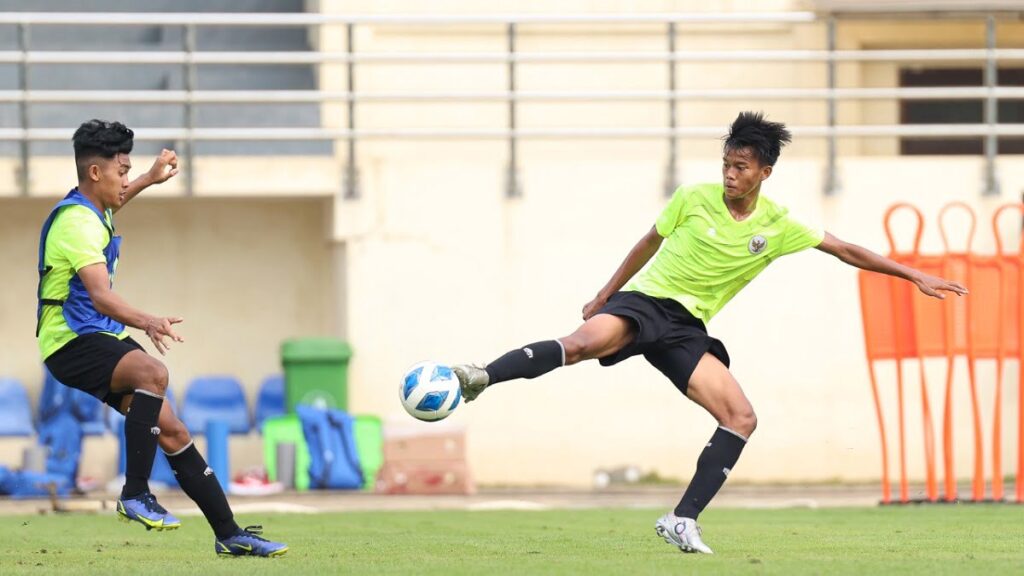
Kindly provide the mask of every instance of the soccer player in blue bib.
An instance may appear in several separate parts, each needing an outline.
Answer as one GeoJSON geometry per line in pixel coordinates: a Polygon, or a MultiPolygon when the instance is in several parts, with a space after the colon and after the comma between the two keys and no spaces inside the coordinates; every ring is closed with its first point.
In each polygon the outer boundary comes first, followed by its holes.
{"type": "Polygon", "coordinates": [[[964,296],[968,291],[961,284],[925,274],[797,221],[782,207],[761,193],[761,185],[771,174],[782,147],[792,139],[784,124],[766,121],[762,114],[743,112],[736,118],[724,143],[721,183],[679,187],[652,227],[633,248],[597,296],[583,307],[584,324],[567,337],[533,343],[507,353],[486,366],[454,365],[466,402],[474,400],[486,387],[507,380],[538,377],[556,368],[595,358],[605,367],[639,354],[666,376],[682,393],[708,411],[719,424],[698,459],[696,471],[677,507],[656,521],[656,533],[685,552],[713,553],[703,541],[696,520],[723,484],[758,423],[753,408],[728,368],[730,359],[722,342],[708,335],[705,325],[723,306],[776,258],[813,247],[858,268],[892,275],[912,282],[925,294],[942,299],[945,291],[964,296]]]}
{"type": "Polygon", "coordinates": [[[92,120],[81,125],[72,136],[79,184],[51,211],[41,230],[38,266],[37,338],[42,358],[53,376],[65,385],[87,392],[125,414],[126,480],[117,504],[117,514],[126,521],[134,521],[159,531],[179,528],[181,522],[161,506],[149,489],[148,480],[158,445],[164,450],[182,489],[200,508],[215,533],[215,551],[221,555],[278,556],[288,551],[287,546],[260,538],[261,527],[240,528],[236,523],[222,488],[191,439],[187,429],[164,401],[169,376],[164,364],[146,353],[128,334],[127,327],[142,330],[161,354],[166,353],[170,342],[184,342],[173,328],[182,318],[154,316],[132,307],[112,289],[121,243],[113,224],[113,215],[147,186],[164,182],[178,173],[176,154],[164,149],[148,172],[133,181],[128,178],[134,133],[121,123],[92,120]]]}

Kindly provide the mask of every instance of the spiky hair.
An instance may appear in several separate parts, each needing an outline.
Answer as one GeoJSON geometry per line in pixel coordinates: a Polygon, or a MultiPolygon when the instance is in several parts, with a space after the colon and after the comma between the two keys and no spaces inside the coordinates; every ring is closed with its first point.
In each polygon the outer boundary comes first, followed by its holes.
{"type": "Polygon", "coordinates": [[[739,114],[732,124],[728,135],[724,139],[724,150],[733,150],[749,148],[762,165],[774,166],[784,145],[790,143],[792,138],[790,133],[783,123],[771,122],[766,120],[763,113],[757,112],[744,111],[739,114]]]}
{"type": "Polygon", "coordinates": [[[79,178],[83,178],[88,166],[88,161],[98,157],[109,159],[114,157],[118,154],[129,154],[133,147],[133,131],[120,122],[110,122],[94,119],[82,124],[75,132],[72,138],[79,178]]]}

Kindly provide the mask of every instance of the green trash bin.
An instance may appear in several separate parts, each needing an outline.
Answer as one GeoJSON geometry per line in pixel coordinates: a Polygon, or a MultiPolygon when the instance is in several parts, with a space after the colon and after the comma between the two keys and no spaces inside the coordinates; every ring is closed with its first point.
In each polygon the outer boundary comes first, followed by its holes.
{"type": "Polygon", "coordinates": [[[285,377],[286,410],[293,414],[296,406],[300,404],[323,408],[334,408],[347,411],[347,373],[348,363],[352,353],[351,347],[345,341],[329,338],[304,338],[284,341],[280,349],[285,377]]]}
{"type": "Polygon", "coordinates": [[[288,441],[296,446],[296,455],[294,476],[295,480],[295,489],[299,491],[309,490],[310,480],[308,471],[310,462],[310,457],[301,422],[297,416],[293,414],[266,419],[263,426],[264,460],[270,482],[277,481],[277,444],[288,441]]]}

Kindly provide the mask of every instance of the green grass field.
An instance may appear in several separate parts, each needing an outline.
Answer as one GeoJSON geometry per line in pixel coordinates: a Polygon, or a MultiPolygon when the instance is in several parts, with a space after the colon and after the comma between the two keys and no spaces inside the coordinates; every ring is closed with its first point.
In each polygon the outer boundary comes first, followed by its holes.
{"type": "MultiPolygon", "coordinates": [[[[702,516],[705,541],[717,551],[715,556],[686,555],[664,543],[652,530],[659,511],[617,509],[497,512],[388,512],[306,515],[269,515],[259,518],[270,536],[288,542],[292,550],[280,559],[220,559],[213,554],[212,536],[202,517],[187,517],[181,530],[166,533],[146,532],[141,526],[122,524],[111,515],[0,517],[0,574],[84,573],[149,575],[266,574],[584,574],[591,576],[602,574],[929,574],[1024,574],[1024,508],[1017,506],[952,506],[866,509],[712,510],[702,516]]],[[[238,520],[252,523],[258,519],[244,515],[238,520]]]]}

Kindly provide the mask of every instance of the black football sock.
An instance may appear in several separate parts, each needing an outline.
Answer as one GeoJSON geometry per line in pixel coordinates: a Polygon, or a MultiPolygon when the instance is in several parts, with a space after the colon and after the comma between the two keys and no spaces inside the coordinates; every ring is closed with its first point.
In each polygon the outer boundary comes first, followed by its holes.
{"type": "Polygon", "coordinates": [[[564,349],[558,340],[549,340],[530,344],[521,348],[510,351],[489,364],[486,368],[489,378],[489,385],[508,380],[519,378],[533,379],[564,365],[565,361],[564,349]]]}
{"type": "Polygon", "coordinates": [[[212,470],[196,448],[192,441],[186,447],[175,453],[166,455],[182,490],[198,505],[219,541],[236,533],[239,528],[233,519],[233,515],[222,488],[212,470]]]}
{"type": "Polygon", "coordinates": [[[737,461],[747,441],[744,437],[733,431],[720,426],[713,435],[698,459],[696,472],[674,512],[677,517],[682,517],[696,519],[723,485],[729,473],[737,461]]]}
{"type": "Polygon", "coordinates": [[[149,490],[148,481],[152,469],[157,447],[158,436],[160,431],[157,425],[159,415],[164,399],[163,397],[144,390],[134,390],[132,401],[127,410],[124,429],[126,454],[125,483],[121,493],[122,498],[133,497],[149,490]]]}

